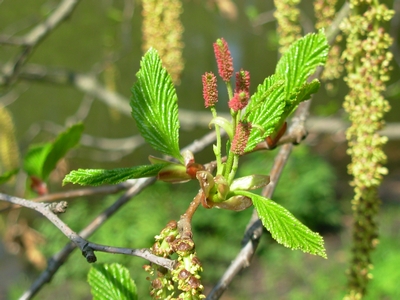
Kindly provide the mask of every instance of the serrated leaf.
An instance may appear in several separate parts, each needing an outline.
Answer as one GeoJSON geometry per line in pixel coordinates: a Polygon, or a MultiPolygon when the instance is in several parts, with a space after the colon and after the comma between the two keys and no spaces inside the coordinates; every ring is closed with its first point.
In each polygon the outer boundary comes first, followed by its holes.
{"type": "Polygon", "coordinates": [[[161,169],[168,164],[153,164],[151,165],[146,165],[138,166],[130,168],[120,168],[108,170],[106,169],[80,169],[72,171],[66,175],[63,181],[63,185],[67,183],[71,183],[83,185],[88,185],[95,186],[103,184],[117,184],[125,181],[129,179],[135,179],[145,177],[149,177],[156,176],[161,169]]]}
{"type": "Polygon", "coordinates": [[[130,276],[128,269],[121,265],[116,263],[112,264],[93,264],[88,274],[88,281],[91,287],[91,291],[94,300],[108,300],[112,299],[125,300],[137,300],[138,298],[136,285],[130,276]]]}
{"type": "Polygon", "coordinates": [[[65,131],[58,135],[57,139],[52,143],[52,147],[46,157],[42,170],[42,179],[45,180],[47,179],[52,170],[54,170],[59,160],[65,156],[69,150],[76,146],[79,142],[85,126],[81,123],[79,123],[72,126],[65,131]]]}
{"type": "Polygon", "coordinates": [[[177,97],[176,92],[171,78],[166,69],[162,67],[162,62],[156,50],[151,47],[141,60],[141,67],[139,71],[136,75],[137,81],[132,88],[132,95],[130,103],[132,110],[132,115],[136,122],[139,130],[144,139],[155,149],[165,154],[176,158],[181,162],[183,162],[179,147],[179,127],[177,97]]]}
{"type": "Polygon", "coordinates": [[[290,212],[280,205],[271,200],[250,192],[240,191],[240,194],[251,198],[261,220],[264,226],[271,234],[274,239],[279,243],[291,249],[299,249],[307,253],[321,256],[325,258],[327,257],[325,251],[323,239],[319,234],[312,231],[295,218],[290,212]]]}
{"type": "Polygon", "coordinates": [[[295,102],[293,103],[298,104],[303,101],[306,100],[310,99],[311,95],[315,93],[319,90],[320,84],[319,80],[318,79],[314,79],[314,80],[308,83],[304,83],[301,87],[297,89],[295,93],[293,93],[291,98],[293,98],[288,101],[295,102]]]}
{"type": "Polygon", "coordinates": [[[251,151],[254,147],[268,136],[272,134],[277,126],[281,121],[286,104],[283,94],[284,84],[282,81],[278,81],[268,88],[260,97],[258,92],[252,98],[250,103],[256,103],[247,108],[245,117],[247,121],[251,122],[253,127],[246,147],[245,152],[251,151]]]}
{"type": "Polygon", "coordinates": [[[307,35],[293,43],[278,62],[276,69],[275,75],[285,81],[285,98],[288,99],[291,93],[297,88],[304,84],[309,76],[314,73],[317,67],[324,64],[328,55],[329,47],[325,34],[320,30],[317,34],[313,33],[307,35]]]}
{"type": "Polygon", "coordinates": [[[309,83],[305,83],[299,88],[294,91],[291,95],[289,100],[287,101],[288,103],[286,107],[285,114],[283,115],[285,118],[291,114],[297,107],[300,103],[301,102],[310,99],[311,95],[315,93],[319,90],[320,84],[319,80],[318,79],[314,79],[313,81],[309,83]]]}
{"type": "MultiPolygon", "coordinates": [[[[259,104],[258,103],[264,99],[265,99],[264,94],[273,86],[279,81],[275,75],[276,74],[274,74],[270,76],[266,78],[265,78],[263,83],[258,85],[257,90],[251,97],[251,99],[246,109],[246,111],[254,109],[254,107],[259,104]]],[[[283,84],[282,80],[279,84],[283,84]]]]}
{"type": "Polygon", "coordinates": [[[36,144],[29,147],[28,151],[24,157],[23,168],[27,173],[28,175],[32,176],[36,176],[42,179],[42,172],[45,161],[48,154],[51,150],[52,144],[50,143],[46,143],[44,144],[36,144]]]}

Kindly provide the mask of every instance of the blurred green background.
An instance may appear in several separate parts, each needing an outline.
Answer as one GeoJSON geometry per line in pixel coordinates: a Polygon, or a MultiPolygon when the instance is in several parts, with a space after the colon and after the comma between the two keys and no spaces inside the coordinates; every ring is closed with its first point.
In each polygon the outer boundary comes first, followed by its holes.
{"type": "MultiPolygon", "coordinates": [[[[304,144],[295,148],[273,199],[287,208],[304,223],[324,235],[328,256],[327,260],[287,249],[275,243],[266,231],[251,265],[238,276],[221,299],[341,299],[345,292],[346,278],[345,271],[348,266],[351,234],[351,189],[348,185],[346,145],[341,131],[329,136],[311,131],[304,144]]],[[[212,1],[189,1],[183,1],[184,51],[185,67],[177,90],[180,108],[206,112],[203,106],[201,76],[206,71],[217,72],[212,43],[221,36],[228,41],[234,60],[235,71],[242,67],[251,73],[252,91],[269,75],[273,73],[277,59],[276,25],[272,17],[273,1],[224,1],[232,5],[226,14],[212,1]]],[[[116,85],[116,91],[128,99],[142,53],[141,46],[141,4],[134,1],[132,18],[123,18],[130,0],[86,0],[79,4],[73,14],[39,45],[28,63],[77,72],[95,74],[105,85],[109,79],[116,85]]],[[[91,237],[91,241],[115,246],[138,248],[151,246],[155,235],[172,219],[178,219],[199,188],[196,181],[180,185],[155,184],[133,199],[91,237]]],[[[90,101],[90,97],[72,86],[24,80],[13,86],[12,91],[17,96],[15,100],[4,104],[12,112],[21,153],[25,152],[30,143],[50,140],[77,112],[83,101],[90,101]]],[[[389,141],[387,147],[389,173],[381,188],[382,207],[379,219],[380,229],[380,244],[374,255],[373,279],[367,299],[400,299],[400,292],[397,287],[400,277],[400,263],[399,214],[400,144],[398,138],[389,141]]],[[[251,213],[251,208],[241,213],[200,208],[194,218],[194,237],[198,254],[204,266],[204,283],[208,291],[218,279],[240,248],[244,230],[251,213]]],[[[61,177],[69,170],[79,168],[112,168],[145,164],[149,154],[156,154],[149,146],[144,145],[132,152],[121,151],[118,147],[109,151],[83,146],[73,151],[52,178],[49,187],[51,192],[68,190],[76,187],[71,186],[61,187],[61,177]]],[[[45,18],[58,5],[60,1],[44,1],[2,0],[0,4],[0,34],[22,35],[45,18]]],[[[75,252],[50,283],[37,295],[36,299],[90,299],[90,288],[85,279],[90,267],[79,253],[75,252]]],[[[131,116],[112,109],[96,99],[92,103],[84,122],[86,135],[112,139],[129,137],[138,133],[131,116]]],[[[40,272],[23,257],[22,251],[9,254],[4,246],[0,246],[0,299],[17,299],[40,272]]],[[[61,218],[77,232],[115,200],[119,195],[72,200],[67,213],[61,218]]],[[[312,116],[326,116],[347,120],[340,105],[347,90],[341,79],[332,91],[320,90],[312,103],[312,116]]],[[[67,241],[49,222],[37,214],[23,210],[22,215],[47,241],[39,247],[48,258],[64,246],[67,241]]],[[[129,267],[132,277],[138,285],[140,299],[148,299],[149,283],[144,279],[147,275],[140,267],[146,262],[139,258],[98,253],[98,262],[121,262],[129,267]]],[[[266,153],[257,153],[244,158],[241,164],[241,174],[268,173],[277,150],[266,153]]],[[[399,68],[395,63],[386,95],[393,108],[387,115],[387,122],[398,122],[399,68]]],[[[181,127],[181,147],[210,131],[207,127],[181,127]]],[[[305,30],[311,30],[314,21],[312,1],[302,1],[302,20],[305,30]]],[[[0,45],[0,61],[2,65],[13,58],[21,50],[16,47],[0,45]]],[[[205,163],[213,159],[210,147],[195,156],[198,162],[205,163]]],[[[0,232],[4,233],[10,219],[4,212],[0,217],[0,232]]],[[[20,191],[15,186],[1,186],[0,191],[17,195],[20,191]]],[[[217,110],[227,112],[226,102],[220,100],[217,110]]],[[[400,30],[392,27],[391,32],[399,35],[400,30]]],[[[9,90],[2,90],[2,95],[8,95],[9,90]]]]}

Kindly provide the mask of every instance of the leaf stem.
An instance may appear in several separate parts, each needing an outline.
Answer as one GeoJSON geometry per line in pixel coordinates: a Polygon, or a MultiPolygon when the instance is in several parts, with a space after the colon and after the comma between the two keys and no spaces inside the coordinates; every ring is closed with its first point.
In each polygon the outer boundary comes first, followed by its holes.
{"type": "MultiPolygon", "coordinates": [[[[221,138],[220,127],[216,124],[215,123],[216,141],[216,147],[213,147],[213,150],[216,157],[217,165],[217,175],[221,175],[223,172],[223,167],[221,155],[221,138]]],[[[217,117],[217,113],[215,107],[211,107],[211,111],[214,119],[215,118],[217,117]]]]}
{"type": "Polygon", "coordinates": [[[232,183],[238,168],[239,159],[239,155],[233,155],[233,159],[231,171],[230,171],[228,179],[228,183],[230,184],[232,183]]]}
{"type": "Polygon", "coordinates": [[[199,191],[199,192],[194,198],[186,211],[183,215],[182,214],[178,223],[178,228],[180,235],[182,239],[188,238],[192,238],[192,231],[191,224],[192,218],[194,214],[201,202],[201,197],[203,196],[202,192],[199,191]]]}
{"type": "Polygon", "coordinates": [[[230,81],[227,81],[225,82],[226,84],[228,95],[228,100],[232,99],[233,97],[233,91],[232,86],[230,81]]]}

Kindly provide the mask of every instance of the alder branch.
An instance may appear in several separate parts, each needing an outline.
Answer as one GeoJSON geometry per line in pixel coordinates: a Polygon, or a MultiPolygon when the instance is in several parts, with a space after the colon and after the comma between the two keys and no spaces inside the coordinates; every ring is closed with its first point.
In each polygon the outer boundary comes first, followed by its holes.
{"type": "Polygon", "coordinates": [[[203,196],[202,191],[199,191],[198,193],[191,202],[188,208],[185,213],[181,215],[180,219],[178,223],[178,228],[180,235],[182,239],[192,239],[192,229],[191,224],[192,218],[194,214],[201,202],[201,197],[203,196]]]}
{"type": "MultiPolygon", "coordinates": [[[[106,209],[84,228],[79,234],[82,238],[87,238],[103,225],[106,221],[126,203],[133,197],[141,192],[145,188],[155,182],[155,178],[146,178],[144,179],[132,180],[128,181],[133,185],[128,190],[109,207],[106,209]]],[[[31,299],[46,283],[50,282],[53,276],[64,263],[72,252],[77,247],[72,243],[68,243],[64,248],[52,256],[49,260],[47,268],[40,275],[31,286],[21,297],[20,299],[31,299]]],[[[210,132],[201,138],[196,140],[183,149],[185,149],[195,153],[200,151],[215,141],[215,132],[210,132]]]]}
{"type": "MultiPolygon", "coordinates": [[[[242,269],[248,267],[257,247],[263,231],[263,226],[255,209],[253,213],[246,228],[243,240],[243,246],[235,258],[217,283],[208,295],[206,299],[211,300],[215,300],[220,298],[234,278],[242,269]]],[[[274,192],[284,167],[287,162],[294,144],[285,144],[280,149],[274,161],[270,174],[270,183],[262,190],[262,195],[267,198],[271,198],[274,192]]],[[[305,129],[305,124],[309,111],[311,99],[300,104],[296,111],[289,129],[289,135],[294,134],[300,136],[304,135],[305,129]]],[[[335,39],[331,36],[338,34],[337,28],[339,23],[348,15],[349,9],[348,3],[345,3],[333,23],[335,27],[329,31],[328,40],[332,43],[335,39]]],[[[323,68],[318,68],[316,73],[311,78],[319,77],[323,68]]]]}
{"type": "MultiPolygon", "coordinates": [[[[57,201],[63,199],[70,199],[80,197],[97,195],[102,194],[114,194],[122,190],[125,190],[133,185],[130,181],[128,181],[115,185],[104,186],[96,187],[92,187],[62,192],[55,193],[42,196],[28,200],[34,202],[52,202],[57,201]]],[[[19,208],[22,206],[14,204],[11,204],[4,208],[0,209],[0,213],[13,209],[19,208]]]]}
{"type": "Polygon", "coordinates": [[[26,62],[36,46],[58,26],[65,19],[70,16],[76,6],[79,2],[79,0],[64,0],[59,5],[49,16],[43,23],[39,24],[23,37],[8,37],[0,36],[0,42],[20,46],[23,48],[19,55],[9,64],[2,70],[4,74],[0,78],[0,84],[8,85],[14,82],[18,76],[22,67],[26,62]]]}
{"type": "Polygon", "coordinates": [[[2,200],[17,205],[32,209],[40,213],[56,226],[59,230],[79,248],[89,263],[94,263],[97,259],[93,251],[98,251],[116,254],[122,254],[142,257],[152,262],[168,269],[172,269],[175,263],[174,261],[165,258],[159,257],[151,253],[149,249],[132,249],[107,246],[90,242],[83,238],[75,232],[65,223],[58,217],[57,213],[65,212],[66,208],[66,202],[62,203],[61,207],[56,205],[51,205],[44,203],[31,201],[21,198],[0,193],[0,200],[2,200]]]}

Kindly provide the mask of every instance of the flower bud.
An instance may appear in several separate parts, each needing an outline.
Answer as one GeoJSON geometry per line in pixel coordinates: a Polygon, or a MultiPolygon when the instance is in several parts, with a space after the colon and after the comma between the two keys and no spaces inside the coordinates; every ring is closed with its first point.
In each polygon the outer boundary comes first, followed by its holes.
{"type": "Polygon", "coordinates": [[[226,41],[222,38],[215,41],[217,42],[213,44],[214,48],[214,51],[218,67],[219,74],[222,79],[226,82],[230,81],[231,76],[232,77],[234,69],[233,68],[233,60],[226,41]]]}
{"type": "Polygon", "coordinates": [[[217,81],[216,76],[211,72],[207,72],[209,73],[205,73],[202,77],[203,89],[203,95],[205,106],[206,108],[216,106],[214,105],[218,102],[218,98],[217,81]]]}
{"type": "Polygon", "coordinates": [[[234,137],[232,141],[231,150],[234,154],[239,155],[243,155],[249,138],[252,127],[250,122],[248,122],[240,121],[237,126],[236,131],[234,137]]]}

